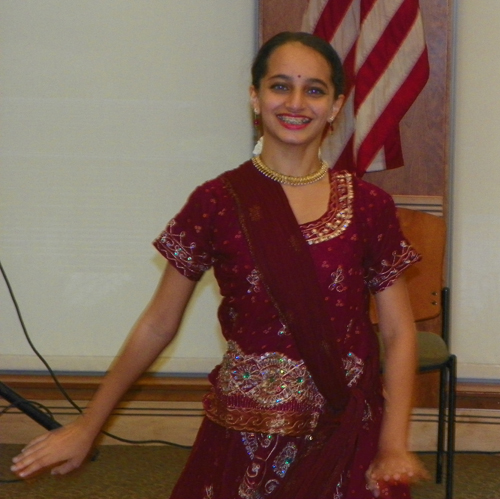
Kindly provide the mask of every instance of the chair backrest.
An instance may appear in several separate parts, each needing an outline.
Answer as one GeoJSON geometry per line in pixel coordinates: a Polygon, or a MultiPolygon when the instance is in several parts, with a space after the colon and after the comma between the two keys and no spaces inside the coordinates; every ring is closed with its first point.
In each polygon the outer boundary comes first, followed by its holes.
{"type": "MultiPolygon", "coordinates": [[[[403,208],[398,208],[397,212],[403,233],[410,242],[422,256],[421,261],[407,269],[405,273],[413,313],[416,321],[431,319],[438,316],[441,311],[441,292],[443,285],[443,272],[446,238],[446,225],[443,218],[420,211],[403,208]]],[[[372,299],[371,314],[372,322],[377,323],[376,311],[372,299]]]]}

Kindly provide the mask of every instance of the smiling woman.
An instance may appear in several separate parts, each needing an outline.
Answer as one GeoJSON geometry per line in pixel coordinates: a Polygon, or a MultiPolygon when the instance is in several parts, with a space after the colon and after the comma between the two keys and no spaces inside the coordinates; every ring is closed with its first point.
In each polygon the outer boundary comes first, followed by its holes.
{"type": "Polygon", "coordinates": [[[332,81],[332,68],[324,58],[313,49],[298,42],[291,42],[276,49],[269,58],[267,74],[261,80],[258,87],[251,86],[251,100],[256,114],[261,114],[263,130],[266,139],[262,153],[263,161],[272,159],[268,157],[272,149],[275,163],[281,157],[281,164],[273,164],[273,169],[289,175],[301,176],[315,170],[318,164],[317,154],[328,119],[333,120],[340,109],[344,96],[335,97],[337,93],[332,81]],[[314,164],[304,164],[307,160],[301,156],[305,153],[298,153],[299,149],[305,150],[305,146],[313,153],[309,155],[314,158],[314,164]],[[293,152],[296,161],[292,164],[289,156],[283,159],[282,152],[283,147],[293,152]]]}
{"type": "Polygon", "coordinates": [[[329,126],[333,122],[343,103],[343,71],[339,58],[331,46],[314,37],[301,33],[288,33],[284,32],[271,39],[263,48],[256,58],[252,68],[252,85],[250,89],[251,101],[256,114],[261,115],[262,129],[265,138],[261,154],[254,159],[255,166],[271,178],[280,180],[287,195],[294,213],[300,224],[318,219],[327,209],[330,196],[330,188],[326,166],[317,153],[329,126]],[[292,187],[308,185],[306,189],[297,190],[292,187]]]}
{"type": "Polygon", "coordinates": [[[262,114],[262,126],[266,139],[261,159],[274,170],[292,176],[302,176],[310,173],[318,168],[317,152],[324,136],[326,123],[332,123],[343,102],[343,72],[341,63],[333,48],[315,38],[302,33],[282,33],[269,40],[255,60],[252,69],[251,101],[256,114],[262,114]],[[309,152],[303,157],[306,144],[309,152]]]}
{"type": "Polygon", "coordinates": [[[253,107],[261,114],[264,142],[261,156],[200,185],[153,244],[169,263],[150,303],[134,327],[122,351],[84,415],[64,428],[36,439],[15,460],[14,471],[25,477],[44,467],[53,468],[53,473],[65,473],[80,465],[113,408],[125,391],[174,338],[198,280],[213,266],[222,298],[217,317],[228,346],[225,355],[209,376],[211,388],[204,400],[205,417],[186,466],[172,494],[171,499],[227,498],[314,499],[337,496],[346,499],[369,499],[381,495],[395,499],[409,498],[409,484],[425,474],[415,457],[407,451],[407,436],[415,358],[415,333],[404,282],[400,277],[405,269],[420,258],[402,235],[391,198],[386,193],[346,172],[328,171],[317,152],[330,123],[342,105],[341,87],[335,87],[336,70],[324,52],[333,53],[327,43],[307,34],[284,33],[263,46],[253,66],[263,68],[249,91],[253,107]],[[370,291],[375,294],[386,353],[385,401],[379,373],[378,339],[371,325],[368,307],[370,291]],[[324,47],[319,51],[309,45],[313,43],[324,47]]]}

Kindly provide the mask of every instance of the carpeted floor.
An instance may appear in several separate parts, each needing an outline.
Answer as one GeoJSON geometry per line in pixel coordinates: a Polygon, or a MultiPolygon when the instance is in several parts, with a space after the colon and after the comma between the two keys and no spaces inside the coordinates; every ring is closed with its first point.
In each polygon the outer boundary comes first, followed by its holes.
{"type": "MultiPolygon", "coordinates": [[[[41,475],[26,482],[0,483],[0,499],[163,499],[168,497],[172,487],[190,451],[171,447],[151,446],[102,446],[97,460],[84,466],[81,470],[62,477],[53,477],[49,475],[41,475]]],[[[500,455],[460,454],[456,456],[455,492],[454,499],[500,499],[500,455]]],[[[7,481],[15,478],[9,471],[11,458],[20,450],[21,446],[15,445],[0,445],[0,479],[7,481]]],[[[413,499],[439,499],[444,497],[444,486],[429,482],[414,488],[413,499]]],[[[425,455],[421,456],[429,470],[433,469],[434,456],[425,455]]]]}

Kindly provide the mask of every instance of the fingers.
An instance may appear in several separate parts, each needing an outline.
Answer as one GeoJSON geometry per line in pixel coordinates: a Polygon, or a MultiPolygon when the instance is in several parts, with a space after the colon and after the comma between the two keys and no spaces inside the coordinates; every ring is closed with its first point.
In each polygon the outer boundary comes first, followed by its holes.
{"type": "Polygon", "coordinates": [[[367,488],[371,491],[374,497],[377,498],[380,496],[380,490],[378,481],[372,478],[372,468],[371,465],[366,474],[367,488]]]}
{"type": "Polygon", "coordinates": [[[44,452],[43,448],[40,452],[33,452],[27,455],[22,454],[13,460],[15,464],[11,467],[11,471],[15,473],[22,478],[27,478],[40,471],[51,468],[51,474],[56,475],[61,474],[65,474],[79,467],[83,460],[75,459],[70,459],[66,461],[61,461],[61,459],[44,452]]]}
{"type": "Polygon", "coordinates": [[[24,448],[20,454],[13,458],[13,463],[11,470],[22,478],[26,478],[42,470],[56,466],[57,473],[61,474],[73,469],[83,461],[85,456],[84,452],[79,460],[75,455],[80,453],[73,453],[66,447],[65,442],[61,442],[60,438],[54,438],[56,434],[48,434],[34,440],[24,448]]]}
{"type": "Polygon", "coordinates": [[[43,453],[44,443],[51,434],[45,434],[39,437],[38,437],[32,441],[25,447],[23,449],[19,455],[13,458],[14,465],[10,469],[21,477],[25,477],[32,474],[46,466],[46,461],[43,453]]]}
{"type": "Polygon", "coordinates": [[[41,442],[42,442],[51,436],[51,433],[46,433],[37,437],[27,444],[22,450],[22,452],[26,452],[29,449],[41,442]]]}
{"type": "Polygon", "coordinates": [[[41,456],[36,453],[32,452],[28,454],[21,454],[13,459],[15,464],[11,467],[11,471],[15,473],[22,478],[26,478],[50,465],[46,460],[45,456],[41,456]]]}
{"type": "Polygon", "coordinates": [[[21,453],[17,456],[13,458],[13,462],[16,463],[21,462],[34,453],[40,448],[40,444],[45,441],[47,437],[45,435],[43,438],[39,437],[31,442],[22,449],[21,453]]]}
{"type": "Polygon", "coordinates": [[[395,456],[378,456],[366,472],[367,485],[375,497],[379,497],[381,493],[381,488],[400,483],[411,484],[429,478],[428,473],[418,459],[412,453],[408,453],[395,456]]]}

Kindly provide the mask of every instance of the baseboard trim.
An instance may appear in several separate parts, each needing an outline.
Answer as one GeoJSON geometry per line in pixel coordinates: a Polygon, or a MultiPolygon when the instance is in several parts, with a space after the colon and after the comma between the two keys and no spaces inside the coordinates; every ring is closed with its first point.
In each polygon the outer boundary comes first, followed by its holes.
{"type": "Polygon", "coordinates": [[[487,409],[500,410],[500,383],[480,383],[476,382],[472,383],[468,382],[463,382],[458,384],[457,389],[457,407],[462,408],[487,409]]]}
{"type": "MultiPolygon", "coordinates": [[[[200,401],[207,392],[210,386],[207,377],[164,377],[149,375],[145,375],[136,382],[126,394],[122,400],[143,401],[200,401]]],[[[16,374],[0,376],[0,380],[23,397],[30,400],[61,400],[65,398],[50,375],[22,375],[16,374]]],[[[59,382],[72,400],[90,400],[97,389],[102,380],[103,376],[99,375],[95,376],[64,375],[57,378],[59,382]]]]}
{"type": "MultiPolygon", "coordinates": [[[[207,377],[161,376],[145,375],[135,383],[125,396],[123,400],[142,401],[200,401],[207,392],[210,386],[207,377]]],[[[9,374],[0,376],[0,380],[25,398],[32,400],[62,400],[64,397],[50,376],[42,375],[31,375],[9,374]]],[[[474,382],[474,383],[462,382],[457,385],[457,407],[462,408],[487,409],[500,410],[500,384],[474,382]]],[[[72,399],[77,400],[89,400],[96,390],[102,380],[102,376],[63,375],[57,378],[72,399]]]]}

